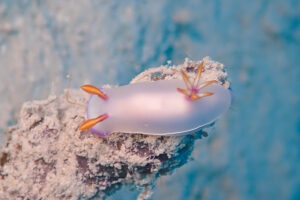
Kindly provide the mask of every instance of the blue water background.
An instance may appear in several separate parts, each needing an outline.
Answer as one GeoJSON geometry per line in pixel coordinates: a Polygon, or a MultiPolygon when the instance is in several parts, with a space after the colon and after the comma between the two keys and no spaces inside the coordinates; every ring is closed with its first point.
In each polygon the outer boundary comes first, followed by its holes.
{"type": "MultiPolygon", "coordinates": [[[[72,87],[78,87],[83,83],[89,82],[96,85],[109,84],[126,84],[137,74],[150,67],[160,66],[170,60],[175,64],[183,63],[185,56],[195,60],[208,56],[226,65],[235,100],[229,112],[216,124],[216,128],[207,138],[197,141],[190,161],[171,175],[163,177],[157,182],[152,199],[178,200],[219,199],[300,199],[300,29],[300,2],[296,0],[255,0],[251,1],[219,0],[187,0],[135,1],[131,0],[113,1],[102,0],[72,1],[48,0],[44,1],[0,0],[0,108],[6,112],[1,112],[1,131],[15,122],[15,117],[23,101],[46,98],[50,93],[59,94],[67,85],[66,74],[72,75],[72,87]]],[[[129,191],[124,188],[108,199],[129,199],[136,198],[138,191],[129,191]]]]}

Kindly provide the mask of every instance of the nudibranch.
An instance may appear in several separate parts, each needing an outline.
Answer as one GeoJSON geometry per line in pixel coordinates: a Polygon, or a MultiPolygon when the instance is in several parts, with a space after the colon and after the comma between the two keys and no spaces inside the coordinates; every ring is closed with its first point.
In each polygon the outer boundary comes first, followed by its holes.
{"type": "Polygon", "coordinates": [[[80,126],[80,130],[86,130],[91,129],[91,131],[101,136],[106,136],[113,132],[138,133],[149,135],[161,135],[165,136],[178,135],[193,133],[205,126],[213,122],[223,113],[228,110],[231,103],[231,96],[230,91],[221,85],[215,80],[199,83],[204,64],[202,63],[198,66],[198,71],[193,81],[191,81],[187,74],[181,69],[183,81],[175,79],[171,80],[163,80],[148,82],[136,83],[115,88],[106,88],[100,89],[91,85],[84,85],[80,88],[89,93],[92,94],[87,105],[87,120],[80,126]]]}

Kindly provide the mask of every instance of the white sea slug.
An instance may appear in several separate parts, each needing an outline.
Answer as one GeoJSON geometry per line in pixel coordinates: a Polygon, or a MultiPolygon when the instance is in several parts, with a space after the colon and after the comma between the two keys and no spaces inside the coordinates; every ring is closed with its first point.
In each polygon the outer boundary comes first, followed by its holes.
{"type": "Polygon", "coordinates": [[[81,88],[92,95],[89,100],[87,106],[87,119],[80,127],[81,130],[91,129],[91,131],[101,136],[106,136],[114,132],[137,133],[152,135],[174,136],[192,133],[213,122],[223,113],[228,110],[231,103],[231,95],[229,90],[218,84],[216,80],[207,81],[202,83],[198,83],[203,69],[203,61],[199,66],[197,75],[192,82],[183,70],[181,72],[184,81],[180,80],[162,80],[158,81],[137,83],[123,86],[116,88],[99,89],[91,85],[83,85],[81,88]]]}

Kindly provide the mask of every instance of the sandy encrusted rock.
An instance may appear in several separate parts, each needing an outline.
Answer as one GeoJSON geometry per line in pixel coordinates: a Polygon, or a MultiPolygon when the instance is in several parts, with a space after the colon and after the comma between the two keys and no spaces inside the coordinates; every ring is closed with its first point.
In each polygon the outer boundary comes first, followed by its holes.
{"type": "MultiPolygon", "coordinates": [[[[79,104],[86,105],[89,95],[79,90],[69,90],[59,97],[52,96],[42,101],[35,101],[24,103],[20,113],[18,124],[7,129],[7,142],[0,152],[0,199],[85,199],[89,197],[104,197],[114,192],[124,184],[144,189],[139,198],[142,199],[147,197],[156,179],[163,174],[169,173],[186,162],[192,150],[195,139],[208,134],[203,131],[186,136],[176,137],[148,136],[139,134],[113,133],[106,138],[102,138],[88,131],[80,131],[79,126],[86,118],[86,109],[79,104]],[[77,102],[75,105],[66,100],[67,95],[72,102],[77,102]]],[[[181,79],[180,69],[185,70],[190,76],[194,76],[200,61],[195,62],[186,59],[184,64],[176,66],[163,66],[147,70],[133,79],[131,83],[146,81],[154,81],[162,79],[181,79]]],[[[212,61],[207,57],[203,59],[205,67],[200,81],[216,79],[228,89],[229,83],[226,79],[227,74],[223,71],[223,64],[212,61]]]]}

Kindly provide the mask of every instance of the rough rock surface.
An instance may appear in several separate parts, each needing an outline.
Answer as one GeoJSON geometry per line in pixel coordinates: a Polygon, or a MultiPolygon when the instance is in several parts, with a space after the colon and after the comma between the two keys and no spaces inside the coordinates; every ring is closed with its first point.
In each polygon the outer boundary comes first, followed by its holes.
{"type": "MultiPolygon", "coordinates": [[[[175,169],[183,165],[187,160],[193,148],[194,140],[208,134],[203,130],[197,133],[185,136],[176,137],[149,136],[138,134],[114,133],[104,139],[88,131],[80,131],[78,127],[86,118],[85,107],[80,105],[86,103],[89,95],[79,90],[67,90],[60,97],[50,96],[47,100],[27,102],[22,107],[17,125],[9,128],[6,133],[8,138],[6,145],[0,150],[0,199],[69,199],[104,198],[118,189],[125,184],[142,189],[139,199],[149,198],[156,179],[162,175],[170,173],[175,169]]],[[[181,79],[180,69],[185,70],[190,76],[194,76],[200,61],[195,62],[186,59],[183,65],[175,66],[163,66],[147,70],[133,79],[131,83],[146,81],[154,81],[162,79],[181,79]]],[[[207,57],[203,59],[205,67],[200,81],[215,79],[221,84],[228,88],[230,83],[225,79],[227,75],[223,69],[223,64],[212,61],[207,57]]]]}

